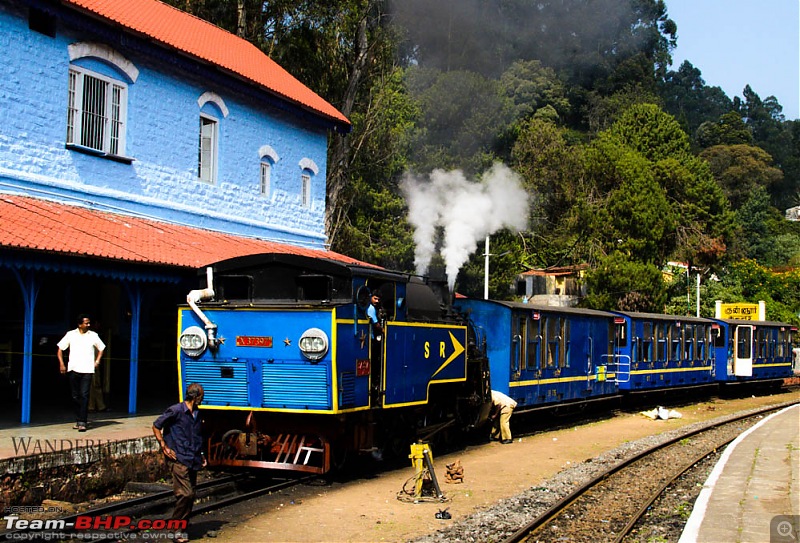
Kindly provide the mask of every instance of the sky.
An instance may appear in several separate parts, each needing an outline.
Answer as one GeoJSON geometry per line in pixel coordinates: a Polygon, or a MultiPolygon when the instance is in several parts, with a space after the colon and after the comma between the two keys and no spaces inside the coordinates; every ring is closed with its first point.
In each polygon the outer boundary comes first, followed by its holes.
{"type": "Polygon", "coordinates": [[[683,61],[687,60],[700,70],[706,85],[721,87],[731,100],[736,96],[742,97],[744,88],[747,83],[762,100],[769,96],[775,96],[782,107],[786,120],[800,119],[800,0],[665,0],[668,15],[677,25],[677,46],[673,53],[673,70],[677,70],[683,61]]]}

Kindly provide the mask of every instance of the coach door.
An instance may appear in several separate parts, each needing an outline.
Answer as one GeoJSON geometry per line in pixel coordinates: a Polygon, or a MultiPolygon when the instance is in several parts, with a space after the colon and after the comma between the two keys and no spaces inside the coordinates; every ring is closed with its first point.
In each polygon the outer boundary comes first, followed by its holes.
{"type": "Polygon", "coordinates": [[[733,357],[733,370],[735,376],[752,376],[753,346],[753,327],[750,325],[735,325],[733,357]]]}

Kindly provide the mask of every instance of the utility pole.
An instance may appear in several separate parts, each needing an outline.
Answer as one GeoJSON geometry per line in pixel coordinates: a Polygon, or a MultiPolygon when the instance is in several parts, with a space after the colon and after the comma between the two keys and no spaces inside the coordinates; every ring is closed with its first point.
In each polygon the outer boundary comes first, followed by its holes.
{"type": "Polygon", "coordinates": [[[490,253],[489,251],[490,237],[487,235],[485,239],[485,270],[484,293],[484,299],[489,299],[489,261],[490,253]]]}

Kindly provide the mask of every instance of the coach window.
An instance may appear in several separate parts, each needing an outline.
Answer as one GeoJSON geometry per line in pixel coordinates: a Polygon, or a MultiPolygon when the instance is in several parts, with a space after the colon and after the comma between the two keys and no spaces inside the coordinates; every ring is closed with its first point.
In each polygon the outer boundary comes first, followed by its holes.
{"type": "Polygon", "coordinates": [[[627,324],[625,320],[620,318],[621,319],[615,319],[615,345],[618,347],[627,347],[627,324]]]}
{"type": "Polygon", "coordinates": [[[768,357],[772,358],[776,357],[777,353],[777,336],[776,338],[777,330],[770,330],[769,337],[769,348],[768,357]]]}
{"type": "Polygon", "coordinates": [[[562,317],[561,322],[561,338],[560,343],[561,363],[561,367],[565,368],[570,366],[570,320],[562,317]]]}
{"type": "Polygon", "coordinates": [[[768,335],[769,330],[765,329],[757,329],[758,347],[759,345],[757,357],[760,358],[767,358],[769,354],[768,335]]]}
{"type": "Polygon", "coordinates": [[[695,339],[694,332],[695,334],[694,326],[690,324],[686,324],[684,327],[683,332],[684,347],[683,352],[683,360],[687,361],[691,361],[693,359],[695,351],[695,344],[694,346],[695,339]]]}
{"type": "Polygon", "coordinates": [[[707,348],[708,334],[706,325],[697,325],[695,328],[696,346],[697,350],[696,359],[699,360],[705,360],[706,356],[707,348]]]}
{"type": "Polygon", "coordinates": [[[560,340],[559,331],[559,323],[560,319],[557,316],[552,318],[548,318],[546,322],[547,344],[547,363],[548,367],[560,366],[560,357],[559,344],[560,340]]]}
{"type": "Polygon", "coordinates": [[[742,359],[750,359],[752,356],[752,329],[748,326],[737,326],[736,328],[737,347],[736,345],[737,358],[742,359]]]}
{"type": "Polygon", "coordinates": [[[519,371],[523,363],[527,368],[527,318],[523,317],[518,317],[516,323],[516,330],[514,331],[518,341],[519,356],[511,370],[515,372],[519,371]]]}
{"type": "Polygon", "coordinates": [[[540,341],[539,322],[538,320],[530,319],[526,319],[528,323],[528,336],[526,369],[535,370],[540,369],[539,358],[539,345],[540,341]]]}
{"type": "Polygon", "coordinates": [[[667,343],[668,341],[666,325],[665,323],[657,323],[656,326],[657,356],[657,360],[662,361],[666,361],[668,357],[668,347],[667,343]]]}
{"type": "Polygon", "coordinates": [[[641,340],[641,348],[639,354],[640,361],[644,362],[648,362],[652,361],[653,351],[653,333],[652,329],[653,327],[651,322],[643,322],[643,332],[641,340]]]}
{"type": "Polygon", "coordinates": [[[682,352],[682,333],[680,324],[674,322],[670,327],[670,339],[671,349],[669,355],[671,360],[680,360],[682,352]]]}
{"type": "Polygon", "coordinates": [[[778,340],[777,347],[776,356],[781,357],[787,356],[787,348],[788,340],[787,342],[788,333],[785,328],[781,328],[778,333],[778,340]]]}
{"type": "Polygon", "coordinates": [[[520,348],[519,355],[520,365],[524,364],[526,370],[536,369],[536,354],[535,343],[530,339],[533,332],[532,327],[532,323],[527,317],[521,317],[517,320],[520,348]]]}

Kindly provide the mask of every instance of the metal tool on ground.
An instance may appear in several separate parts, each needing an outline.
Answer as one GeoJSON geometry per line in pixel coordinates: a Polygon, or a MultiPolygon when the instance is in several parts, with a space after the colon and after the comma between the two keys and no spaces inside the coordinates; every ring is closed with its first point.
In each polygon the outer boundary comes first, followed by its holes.
{"type": "Polygon", "coordinates": [[[409,457],[412,461],[412,465],[415,469],[415,475],[405,483],[403,490],[398,495],[398,499],[405,500],[413,499],[414,503],[418,503],[424,499],[433,497],[438,501],[447,501],[442,492],[435,474],[431,451],[429,445],[424,443],[416,443],[411,445],[411,453],[409,457]],[[413,492],[406,487],[413,481],[413,492]]]}

